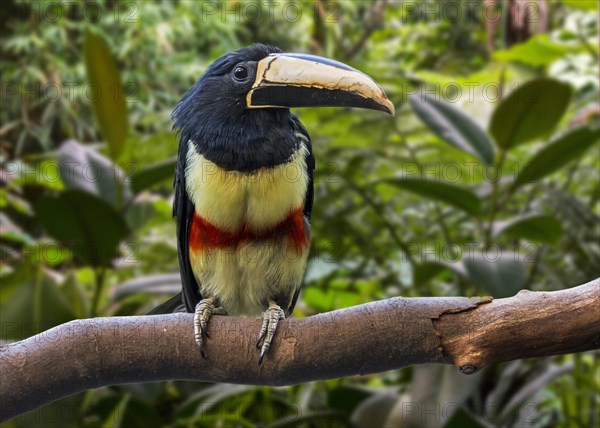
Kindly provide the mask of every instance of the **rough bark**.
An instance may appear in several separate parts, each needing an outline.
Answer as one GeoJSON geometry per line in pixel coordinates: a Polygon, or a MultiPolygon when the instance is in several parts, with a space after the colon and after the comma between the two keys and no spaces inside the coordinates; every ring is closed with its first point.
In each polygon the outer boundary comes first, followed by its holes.
{"type": "Polygon", "coordinates": [[[258,352],[254,345],[260,326],[259,320],[214,316],[210,323],[206,359],[201,358],[193,339],[192,314],[100,318],[72,321],[22,341],[0,347],[0,420],[5,420],[54,400],[85,390],[108,385],[176,379],[264,385],[287,385],[316,380],[380,372],[416,364],[435,363],[456,365],[464,374],[471,374],[489,364],[516,359],[578,352],[600,348],[600,278],[584,285],[556,292],[537,292],[523,291],[513,297],[504,299],[451,297],[447,298],[394,298],[301,319],[289,319],[280,323],[272,348],[262,368],[257,366],[258,352]]]}

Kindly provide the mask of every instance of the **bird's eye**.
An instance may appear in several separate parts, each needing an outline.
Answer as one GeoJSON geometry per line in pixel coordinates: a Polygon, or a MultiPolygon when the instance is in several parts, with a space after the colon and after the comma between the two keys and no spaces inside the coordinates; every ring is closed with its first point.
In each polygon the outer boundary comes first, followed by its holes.
{"type": "Polygon", "coordinates": [[[243,80],[247,78],[248,76],[248,71],[246,67],[241,66],[237,66],[234,70],[234,75],[235,79],[239,80],[243,80]]]}

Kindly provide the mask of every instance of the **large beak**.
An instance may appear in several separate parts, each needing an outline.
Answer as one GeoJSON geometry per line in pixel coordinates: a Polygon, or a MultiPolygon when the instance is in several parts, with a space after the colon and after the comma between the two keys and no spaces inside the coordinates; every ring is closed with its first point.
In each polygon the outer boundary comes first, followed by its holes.
{"type": "Polygon", "coordinates": [[[301,54],[271,54],[258,63],[255,82],[247,95],[247,108],[278,108],[328,106],[357,107],[382,111],[391,115],[395,113],[394,106],[383,90],[375,81],[365,74],[342,63],[317,56],[301,54]]]}

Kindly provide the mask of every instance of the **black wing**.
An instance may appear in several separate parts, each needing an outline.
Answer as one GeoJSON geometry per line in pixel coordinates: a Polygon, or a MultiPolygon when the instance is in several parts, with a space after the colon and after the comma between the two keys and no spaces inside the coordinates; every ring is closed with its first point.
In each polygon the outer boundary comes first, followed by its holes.
{"type": "MultiPolygon", "coordinates": [[[[296,134],[298,134],[298,137],[303,139],[308,151],[307,155],[305,159],[309,178],[306,191],[303,211],[304,217],[304,223],[305,229],[310,241],[310,222],[314,197],[314,178],[315,160],[312,148],[310,137],[306,129],[296,116],[292,115],[292,125],[296,134]]],[[[299,286],[292,297],[291,303],[285,315],[290,315],[294,309],[300,292],[301,286],[299,286]]]]}
{"type": "Polygon", "coordinates": [[[174,181],[175,195],[173,206],[173,215],[176,219],[177,229],[177,243],[180,272],[182,284],[182,299],[188,312],[193,312],[197,303],[201,300],[199,288],[193,273],[189,257],[189,233],[195,210],[194,204],[189,198],[186,189],[185,174],[186,160],[189,142],[182,137],[179,146],[177,162],[174,181]]]}

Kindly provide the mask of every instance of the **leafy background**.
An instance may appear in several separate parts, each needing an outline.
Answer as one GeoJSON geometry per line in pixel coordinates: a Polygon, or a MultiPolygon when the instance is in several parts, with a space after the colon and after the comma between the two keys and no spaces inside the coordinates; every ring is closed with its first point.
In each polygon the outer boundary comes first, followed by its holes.
{"type": "MultiPolygon", "coordinates": [[[[340,109],[308,109],[296,111],[312,135],[317,162],[313,244],[304,290],[294,316],[300,317],[393,296],[512,295],[520,288],[554,290],[576,285],[600,276],[600,187],[598,145],[598,2],[577,0],[519,2],[515,0],[391,1],[314,1],[274,2],[3,2],[0,27],[2,60],[0,239],[1,243],[0,333],[4,342],[16,341],[75,318],[143,314],[179,289],[174,227],[171,213],[173,165],[177,142],[168,116],[178,99],[212,61],[228,51],[259,41],[274,44],[288,51],[303,51],[339,59],[375,77],[383,86],[398,110],[393,120],[375,112],[340,109]]],[[[420,366],[374,375],[277,388],[183,382],[171,382],[107,387],[72,396],[6,423],[2,427],[69,426],[244,426],[283,426],[580,427],[599,426],[598,353],[589,353],[498,364],[467,378],[451,367],[420,366]]]]}

